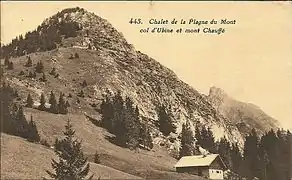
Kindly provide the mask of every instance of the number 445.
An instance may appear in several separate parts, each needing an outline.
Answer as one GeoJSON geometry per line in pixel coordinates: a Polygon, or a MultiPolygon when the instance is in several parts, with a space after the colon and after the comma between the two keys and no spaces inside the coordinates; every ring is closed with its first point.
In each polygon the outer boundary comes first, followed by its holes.
{"type": "Polygon", "coordinates": [[[131,18],[132,19],[128,22],[131,24],[142,24],[142,22],[140,18],[139,19],[135,19],[131,18]]]}

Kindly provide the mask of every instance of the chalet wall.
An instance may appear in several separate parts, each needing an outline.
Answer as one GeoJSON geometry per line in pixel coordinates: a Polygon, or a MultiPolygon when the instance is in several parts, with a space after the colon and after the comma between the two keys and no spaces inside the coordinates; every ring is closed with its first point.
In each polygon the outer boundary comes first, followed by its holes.
{"type": "Polygon", "coordinates": [[[211,179],[222,180],[224,179],[223,170],[215,169],[209,169],[209,173],[208,171],[209,175],[210,180],[211,179]]]}
{"type": "Polygon", "coordinates": [[[180,173],[187,173],[196,175],[205,177],[209,177],[209,168],[207,167],[178,167],[180,168],[176,168],[176,171],[180,173]]]}

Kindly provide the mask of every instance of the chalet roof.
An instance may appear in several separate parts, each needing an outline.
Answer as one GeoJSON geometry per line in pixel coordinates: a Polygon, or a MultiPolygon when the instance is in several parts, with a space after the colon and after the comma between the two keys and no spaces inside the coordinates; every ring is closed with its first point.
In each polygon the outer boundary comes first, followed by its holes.
{"type": "Polygon", "coordinates": [[[175,166],[176,167],[188,167],[205,166],[210,166],[213,161],[214,161],[218,156],[223,165],[225,168],[225,165],[221,158],[220,158],[219,154],[207,154],[209,155],[205,155],[189,156],[185,156],[180,159],[175,166]]]}

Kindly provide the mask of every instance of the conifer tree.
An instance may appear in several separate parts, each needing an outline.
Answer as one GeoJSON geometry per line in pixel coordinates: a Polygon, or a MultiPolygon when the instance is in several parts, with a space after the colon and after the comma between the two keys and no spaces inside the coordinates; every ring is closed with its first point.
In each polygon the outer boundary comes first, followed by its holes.
{"type": "Polygon", "coordinates": [[[87,85],[87,84],[86,80],[84,80],[81,85],[82,85],[82,87],[88,86],[87,85]]]}
{"type": "Polygon", "coordinates": [[[33,78],[33,73],[30,71],[27,77],[32,78],[33,78]]]}
{"type": "Polygon", "coordinates": [[[65,100],[64,99],[64,94],[62,93],[60,93],[59,99],[58,110],[59,108],[59,113],[63,114],[67,114],[68,112],[68,111],[65,100]]]}
{"type": "Polygon", "coordinates": [[[25,65],[27,67],[31,67],[32,65],[32,61],[29,55],[27,58],[27,61],[25,65]]]}
{"type": "Polygon", "coordinates": [[[222,137],[218,143],[218,147],[217,151],[220,155],[223,161],[227,167],[227,168],[231,169],[232,162],[231,161],[231,149],[230,144],[226,138],[224,136],[223,139],[222,137]]]}
{"type": "Polygon", "coordinates": [[[46,102],[45,96],[42,92],[40,100],[40,104],[38,108],[39,110],[44,111],[46,110],[45,104],[46,102]]]}
{"type": "Polygon", "coordinates": [[[74,56],[74,57],[78,59],[79,58],[79,54],[76,52],[74,56]]]}
{"type": "Polygon", "coordinates": [[[151,149],[153,148],[153,144],[151,135],[149,129],[146,125],[141,123],[140,126],[140,135],[139,144],[143,145],[146,149],[151,149]]]}
{"type": "Polygon", "coordinates": [[[66,108],[70,107],[70,104],[68,100],[66,102],[66,108]]]}
{"type": "Polygon", "coordinates": [[[235,144],[232,144],[231,154],[232,168],[233,171],[239,174],[240,172],[240,168],[242,164],[242,157],[237,143],[233,143],[235,144]]]}
{"type": "Polygon", "coordinates": [[[44,69],[44,65],[43,65],[42,61],[39,61],[36,65],[35,69],[37,73],[42,73],[44,69]]]}
{"type": "Polygon", "coordinates": [[[158,122],[159,130],[164,134],[162,135],[168,136],[170,133],[175,131],[175,127],[172,123],[172,121],[170,115],[166,112],[166,108],[163,104],[160,108],[159,106],[158,115],[158,122]]]}
{"type": "Polygon", "coordinates": [[[50,105],[49,111],[52,113],[53,113],[57,114],[58,112],[58,106],[56,98],[52,90],[51,92],[49,101],[50,105]]]}
{"type": "Polygon", "coordinates": [[[108,131],[112,133],[113,131],[113,125],[114,111],[112,102],[108,96],[106,96],[104,100],[103,98],[101,105],[100,106],[100,112],[102,116],[101,119],[102,127],[106,128],[108,131]]]}
{"type": "Polygon", "coordinates": [[[112,124],[113,133],[114,133],[116,137],[115,140],[118,145],[125,147],[126,145],[126,133],[124,117],[125,119],[125,113],[124,109],[125,109],[124,105],[124,101],[123,99],[120,91],[118,91],[118,93],[114,96],[113,101],[113,107],[114,111],[113,115],[112,124]]]}
{"type": "Polygon", "coordinates": [[[258,147],[259,139],[255,129],[252,129],[251,133],[247,136],[244,145],[244,154],[245,172],[245,176],[247,176],[249,178],[260,177],[261,173],[261,169],[259,165],[259,151],[258,147]]]}
{"type": "Polygon", "coordinates": [[[26,102],[26,107],[32,108],[33,104],[34,103],[32,98],[29,92],[26,102]]]}
{"type": "Polygon", "coordinates": [[[52,159],[52,166],[55,172],[51,172],[47,170],[46,171],[50,177],[54,179],[71,180],[92,179],[94,175],[92,175],[88,178],[89,171],[90,169],[90,165],[87,161],[87,157],[85,157],[83,152],[81,148],[81,142],[79,141],[74,137],[75,133],[69,120],[68,120],[66,125],[65,126],[65,131],[63,132],[65,136],[65,138],[60,140],[58,143],[60,143],[58,148],[56,148],[56,143],[55,146],[55,152],[58,157],[58,161],[52,159]]]}
{"type": "Polygon", "coordinates": [[[38,142],[40,141],[40,137],[35,123],[33,120],[33,118],[31,115],[31,119],[28,125],[28,133],[27,140],[33,142],[38,142]]]}
{"type": "Polygon", "coordinates": [[[13,117],[14,123],[15,129],[16,127],[15,135],[25,138],[27,138],[28,134],[28,124],[26,118],[24,114],[23,108],[21,105],[18,109],[18,110],[15,116],[13,117]]]}
{"type": "MultiPolygon", "coordinates": [[[[15,130],[14,129],[15,127],[12,122],[12,116],[11,109],[13,106],[13,89],[8,85],[4,82],[3,83],[0,89],[0,103],[1,116],[0,121],[1,119],[1,124],[0,122],[1,128],[1,132],[7,133],[10,134],[14,134],[15,130]]],[[[15,112],[18,110],[16,109],[17,110],[13,112],[15,112]]]]}
{"type": "Polygon", "coordinates": [[[126,97],[125,107],[124,112],[125,117],[124,118],[125,132],[126,130],[125,137],[126,135],[125,139],[127,146],[134,149],[138,147],[139,143],[139,138],[140,130],[139,125],[140,123],[139,118],[139,114],[138,107],[135,108],[137,109],[134,109],[132,100],[128,97],[126,97]]]}
{"type": "Polygon", "coordinates": [[[4,66],[8,66],[9,62],[9,57],[7,55],[4,60],[4,66]]]}
{"type": "Polygon", "coordinates": [[[186,123],[182,125],[181,140],[181,145],[179,155],[179,157],[188,156],[194,155],[194,149],[195,151],[194,144],[194,136],[192,131],[191,130],[190,123],[188,120],[186,123]]]}
{"type": "Polygon", "coordinates": [[[196,125],[195,132],[195,137],[197,144],[203,145],[201,144],[203,143],[201,137],[201,132],[198,126],[199,125],[196,125]]]}

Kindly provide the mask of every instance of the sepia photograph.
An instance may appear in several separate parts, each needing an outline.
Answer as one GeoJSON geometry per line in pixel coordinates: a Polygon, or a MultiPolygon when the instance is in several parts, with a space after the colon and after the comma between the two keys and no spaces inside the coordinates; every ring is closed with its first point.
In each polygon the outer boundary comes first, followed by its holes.
{"type": "Polygon", "coordinates": [[[166,1],[1,1],[0,109],[1,123],[1,179],[108,180],[136,179],[159,180],[292,180],[292,10],[292,4],[288,1],[252,2],[166,1]]]}

